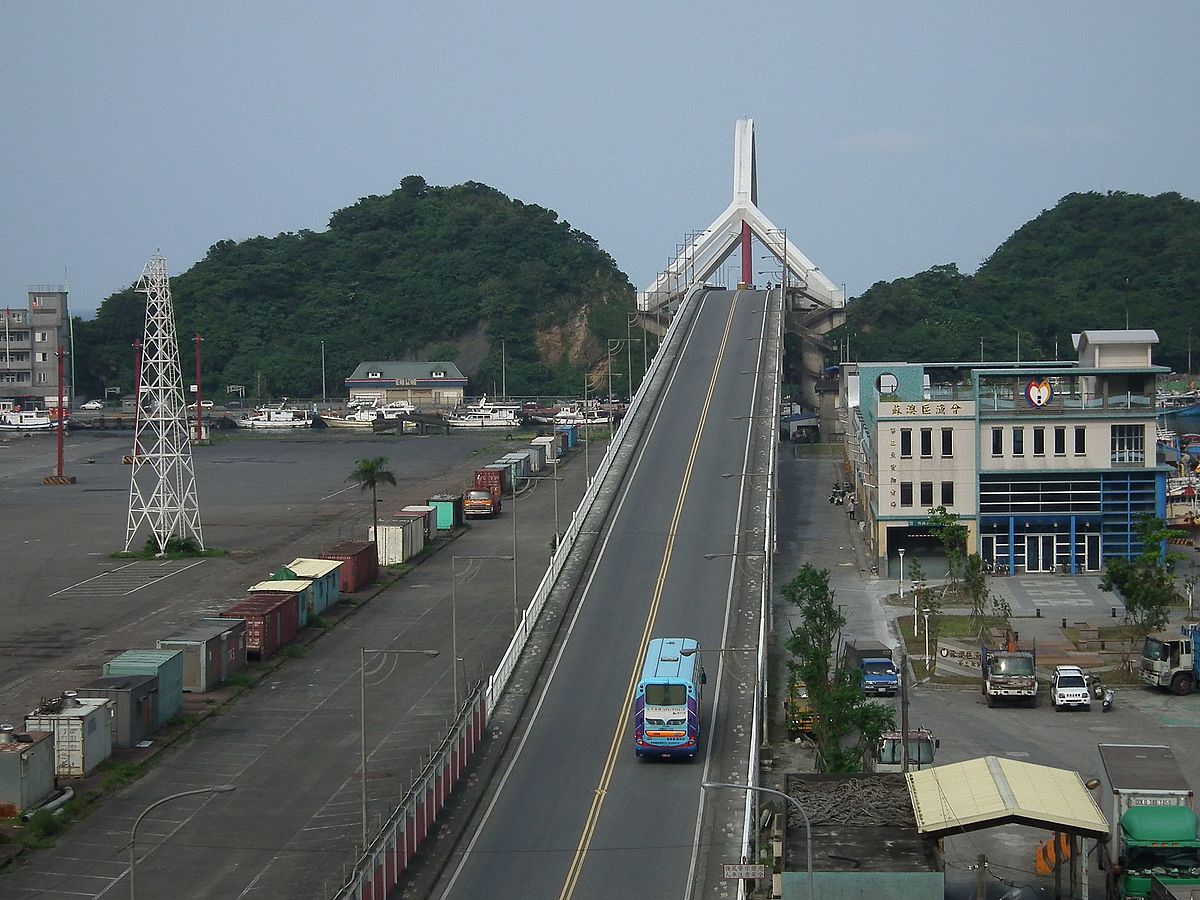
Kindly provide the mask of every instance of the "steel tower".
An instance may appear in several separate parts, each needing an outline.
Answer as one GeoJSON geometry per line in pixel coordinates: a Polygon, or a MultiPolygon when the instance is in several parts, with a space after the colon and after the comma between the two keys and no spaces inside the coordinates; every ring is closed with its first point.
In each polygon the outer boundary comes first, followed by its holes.
{"type": "Polygon", "coordinates": [[[135,411],[136,421],[125,547],[128,552],[143,525],[148,526],[161,554],[171,538],[192,538],[200,548],[204,547],[187,422],[183,385],[171,295],[165,260],[158,252],[147,263],[135,289],[146,295],[146,314],[142,356],[137,385],[135,411]]]}

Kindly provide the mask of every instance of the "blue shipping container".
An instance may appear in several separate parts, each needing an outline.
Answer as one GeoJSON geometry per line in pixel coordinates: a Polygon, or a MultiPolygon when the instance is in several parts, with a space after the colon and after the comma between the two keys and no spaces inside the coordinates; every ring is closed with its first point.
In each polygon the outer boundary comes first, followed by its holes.
{"type": "Polygon", "coordinates": [[[103,668],[103,675],[148,675],[157,676],[159,680],[159,693],[155,728],[161,728],[179,713],[182,705],[183,683],[183,650],[128,650],[106,663],[103,668]]]}

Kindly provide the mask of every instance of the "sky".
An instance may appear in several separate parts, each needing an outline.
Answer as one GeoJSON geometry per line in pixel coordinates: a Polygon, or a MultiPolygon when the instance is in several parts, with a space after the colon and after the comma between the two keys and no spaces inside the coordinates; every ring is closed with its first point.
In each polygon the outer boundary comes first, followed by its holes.
{"type": "Polygon", "coordinates": [[[647,286],[690,231],[706,228],[731,200],[734,124],[741,115],[755,118],[759,206],[821,270],[855,297],[871,285],[951,262],[970,273],[1015,230],[1070,192],[1116,190],[1200,198],[1199,3],[1190,2],[804,2],[800,0],[540,2],[333,2],[6,3],[0,34],[0,305],[24,307],[28,285],[68,282],[73,313],[88,316],[104,298],[134,282],[157,249],[174,275],[186,270],[219,240],[326,227],[331,213],[369,195],[389,193],[410,173],[442,186],[474,180],[550,210],[595,238],[639,289],[647,286]]]}

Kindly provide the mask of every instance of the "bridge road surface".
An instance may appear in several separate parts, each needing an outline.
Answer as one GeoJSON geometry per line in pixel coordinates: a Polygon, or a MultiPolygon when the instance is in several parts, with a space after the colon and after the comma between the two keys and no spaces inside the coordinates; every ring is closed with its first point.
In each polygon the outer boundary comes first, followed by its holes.
{"type": "MultiPolygon", "coordinates": [[[[733,558],[705,559],[705,553],[731,553],[738,525],[740,478],[721,475],[743,473],[750,427],[753,396],[762,337],[764,293],[720,291],[705,294],[688,341],[615,504],[609,534],[602,535],[594,567],[558,657],[548,662],[546,681],[530,700],[536,710],[510,761],[501,766],[491,798],[485,798],[478,830],[463,837],[464,852],[451,862],[434,896],[449,898],[544,898],[685,897],[692,872],[715,837],[697,833],[721,656],[708,653],[700,752],[694,761],[639,760],[634,755],[629,697],[648,638],[667,636],[693,636],[705,647],[720,647],[726,628],[733,558]],[[698,837],[702,856],[693,858],[698,837]]],[[[737,847],[721,845],[712,851],[737,859],[737,847]]],[[[717,768],[708,776],[730,776],[717,768]]]]}

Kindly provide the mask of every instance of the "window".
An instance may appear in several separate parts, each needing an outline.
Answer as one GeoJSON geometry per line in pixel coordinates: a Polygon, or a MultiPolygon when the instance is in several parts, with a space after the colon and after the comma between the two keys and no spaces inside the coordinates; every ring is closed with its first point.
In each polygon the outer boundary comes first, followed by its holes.
{"type": "Polygon", "coordinates": [[[923,428],[920,432],[920,436],[921,458],[928,459],[932,458],[933,453],[932,449],[933,441],[932,435],[933,433],[931,428],[923,428]]]}
{"type": "Polygon", "coordinates": [[[48,373],[42,372],[38,372],[36,375],[36,383],[40,384],[44,384],[48,382],[48,373]]]}
{"type": "Polygon", "coordinates": [[[687,689],[685,685],[679,684],[646,684],[644,696],[646,705],[658,707],[665,706],[684,706],[687,701],[687,689]]]}
{"type": "Polygon", "coordinates": [[[1064,456],[1066,452],[1065,449],[1065,427],[1054,427],[1054,455],[1059,456],[1064,456]]]}
{"type": "Polygon", "coordinates": [[[45,352],[38,352],[35,354],[36,362],[40,363],[44,363],[48,362],[49,354],[45,352]]]}
{"type": "Polygon", "coordinates": [[[378,379],[382,378],[382,371],[367,371],[367,378],[372,379],[378,379]]]}
{"type": "Polygon", "coordinates": [[[1033,430],[1033,452],[1034,456],[1045,456],[1045,429],[1041,427],[1035,427],[1033,430]]]}
{"type": "Polygon", "coordinates": [[[949,458],[953,457],[953,429],[944,427],[941,431],[941,454],[943,458],[949,458]]]}
{"type": "Polygon", "coordinates": [[[949,507],[954,504],[954,481],[945,481],[941,483],[941,506],[949,507]]]}
{"type": "Polygon", "coordinates": [[[1111,430],[1111,463],[1143,463],[1145,459],[1145,425],[1112,425],[1111,430]]]}
{"type": "Polygon", "coordinates": [[[912,430],[908,428],[902,428],[900,431],[900,452],[901,458],[912,458],[912,430]]]}
{"type": "Polygon", "coordinates": [[[47,340],[47,332],[43,331],[35,331],[34,334],[35,342],[41,343],[45,343],[47,340]]]}
{"type": "Polygon", "coordinates": [[[1002,456],[1004,452],[1004,433],[1002,428],[992,428],[992,456],[1002,456]]]}
{"type": "Polygon", "coordinates": [[[920,482],[920,503],[923,508],[931,508],[933,505],[933,482],[920,482]]]}
{"type": "Polygon", "coordinates": [[[1074,430],[1074,455],[1084,455],[1086,452],[1086,445],[1085,438],[1086,432],[1085,427],[1077,426],[1074,430]]]}
{"type": "Polygon", "coordinates": [[[910,482],[901,482],[900,487],[900,507],[911,507],[913,504],[913,484],[910,482]]]}
{"type": "Polygon", "coordinates": [[[1024,431],[1023,427],[1013,427],[1012,432],[1012,455],[1015,457],[1020,457],[1024,455],[1024,431]]]}

